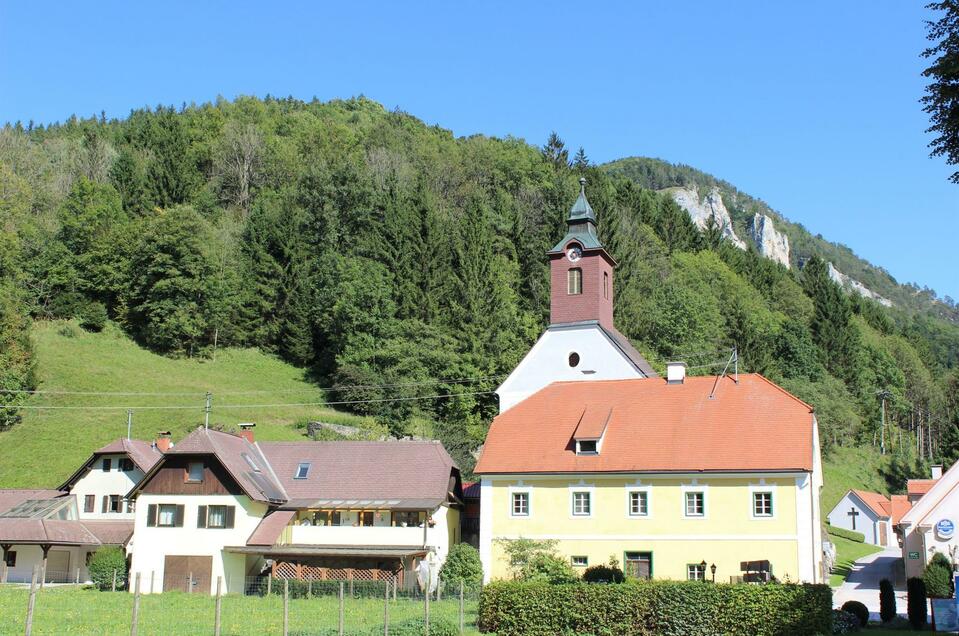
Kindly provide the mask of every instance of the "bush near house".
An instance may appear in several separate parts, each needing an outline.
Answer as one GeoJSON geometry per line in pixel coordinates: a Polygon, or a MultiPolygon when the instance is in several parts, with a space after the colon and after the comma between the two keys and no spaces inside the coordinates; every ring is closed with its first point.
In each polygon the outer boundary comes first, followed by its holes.
{"type": "Polygon", "coordinates": [[[88,566],[90,577],[94,584],[101,590],[109,590],[113,589],[114,572],[116,572],[116,590],[126,590],[127,572],[127,566],[125,552],[119,547],[101,547],[93,555],[88,566]]]}
{"type": "Polygon", "coordinates": [[[449,584],[457,585],[461,582],[468,586],[482,583],[483,573],[482,566],[478,550],[468,543],[460,543],[451,547],[440,572],[440,579],[449,584]]]}
{"type": "Polygon", "coordinates": [[[827,533],[837,536],[845,538],[855,542],[864,543],[865,537],[863,533],[858,532],[842,528],[840,528],[826,524],[827,533]]]}
{"type": "Polygon", "coordinates": [[[925,587],[927,596],[933,598],[948,598],[952,597],[953,575],[952,577],[953,569],[952,564],[946,556],[937,552],[933,556],[923,573],[922,577],[925,587]]]}
{"type": "Polygon", "coordinates": [[[856,616],[860,626],[864,627],[868,624],[869,618],[869,610],[864,604],[858,601],[848,601],[842,605],[841,610],[852,614],[856,616]]]}
{"type": "Polygon", "coordinates": [[[797,636],[832,633],[832,592],[826,585],[732,585],[695,582],[631,581],[623,584],[597,585],[584,584],[555,585],[519,582],[494,582],[484,588],[480,599],[479,622],[481,630],[504,636],[552,636],[556,634],[584,633],[617,635],[706,636],[720,633],[732,636],[797,636]]]}
{"type": "Polygon", "coordinates": [[[882,579],[879,586],[880,594],[880,617],[883,623],[887,623],[893,620],[897,615],[896,600],[894,587],[892,582],[888,579],[882,579]]]}
{"type": "Polygon", "coordinates": [[[915,577],[907,579],[907,609],[908,619],[913,628],[917,630],[923,629],[927,623],[928,616],[927,612],[928,604],[925,584],[922,578],[915,577]]]}

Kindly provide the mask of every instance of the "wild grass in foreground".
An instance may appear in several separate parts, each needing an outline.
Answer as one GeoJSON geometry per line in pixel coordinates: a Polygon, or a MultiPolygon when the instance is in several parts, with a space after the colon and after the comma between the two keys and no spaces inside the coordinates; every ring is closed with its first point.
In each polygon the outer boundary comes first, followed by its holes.
{"type": "MultiPolygon", "coordinates": [[[[68,587],[43,589],[37,596],[33,632],[34,636],[85,635],[112,635],[130,632],[134,595],[122,592],[114,593],[68,587]]],[[[215,598],[206,595],[173,592],[140,597],[138,634],[142,636],[185,636],[213,634],[215,598]]],[[[231,595],[222,598],[222,634],[232,636],[282,634],[283,618],[283,598],[276,595],[262,597],[231,595]]],[[[336,596],[289,600],[289,632],[301,636],[338,634],[339,606],[336,596]]],[[[344,633],[353,636],[383,633],[385,601],[379,598],[346,598],[344,604],[344,633]]],[[[29,591],[21,587],[0,587],[0,634],[24,634],[29,591]]],[[[413,600],[401,598],[389,604],[389,617],[392,634],[401,624],[424,619],[424,605],[422,599],[413,600]]],[[[459,599],[444,600],[430,604],[431,617],[457,625],[459,620],[459,599]]],[[[477,601],[465,601],[465,634],[476,635],[477,601]]]]}

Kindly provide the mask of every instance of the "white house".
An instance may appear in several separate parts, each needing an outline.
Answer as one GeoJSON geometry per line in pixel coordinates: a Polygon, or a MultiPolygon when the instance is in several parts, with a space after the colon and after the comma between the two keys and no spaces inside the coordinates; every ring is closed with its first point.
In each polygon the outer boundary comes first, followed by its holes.
{"type": "MultiPolygon", "coordinates": [[[[934,479],[928,490],[917,499],[910,510],[904,514],[896,528],[902,542],[902,553],[907,577],[921,576],[926,565],[936,551],[951,558],[950,551],[959,549],[959,539],[954,532],[959,519],[959,463],[956,463],[938,479],[934,479]]],[[[939,473],[934,466],[934,477],[939,473]]]]}
{"type": "Polygon", "coordinates": [[[835,527],[862,533],[866,543],[882,546],[897,546],[897,540],[893,526],[899,517],[894,517],[893,501],[879,493],[850,489],[830,512],[827,516],[828,523],[835,527]]]}
{"type": "Polygon", "coordinates": [[[581,179],[582,188],[567,220],[568,230],[566,235],[549,253],[552,291],[550,325],[523,359],[497,389],[501,413],[553,382],[587,380],[614,380],[656,377],[656,373],[643,357],[613,325],[613,273],[615,262],[598,239],[595,215],[584,194],[585,179],[581,179]]]}
{"type": "Polygon", "coordinates": [[[0,577],[10,581],[30,580],[35,565],[42,567],[42,580],[49,582],[88,581],[87,563],[90,555],[103,545],[127,546],[133,532],[133,511],[125,495],[163,455],[152,443],[138,440],[121,439],[97,450],[56,490],[0,490],[0,545],[3,555],[0,577]]]}
{"type": "Polygon", "coordinates": [[[462,489],[459,471],[441,444],[434,442],[255,442],[250,428],[234,434],[199,428],[173,447],[128,495],[136,501],[131,577],[141,574],[141,592],[172,590],[215,592],[217,579],[222,577],[224,592],[243,592],[249,580],[268,573],[280,579],[389,580],[402,585],[423,557],[440,566],[451,544],[459,541],[462,489]]]}

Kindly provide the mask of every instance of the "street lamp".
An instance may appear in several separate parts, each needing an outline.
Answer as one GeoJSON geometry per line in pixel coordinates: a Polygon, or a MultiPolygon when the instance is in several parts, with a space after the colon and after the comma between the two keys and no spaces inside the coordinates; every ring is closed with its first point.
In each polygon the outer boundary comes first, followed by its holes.
{"type": "Polygon", "coordinates": [[[715,583],[715,575],[717,567],[715,563],[711,564],[710,569],[712,576],[712,582],[715,583]]]}
{"type": "Polygon", "coordinates": [[[702,570],[704,578],[703,580],[705,581],[705,576],[707,564],[708,563],[704,560],[699,564],[702,570]]]}

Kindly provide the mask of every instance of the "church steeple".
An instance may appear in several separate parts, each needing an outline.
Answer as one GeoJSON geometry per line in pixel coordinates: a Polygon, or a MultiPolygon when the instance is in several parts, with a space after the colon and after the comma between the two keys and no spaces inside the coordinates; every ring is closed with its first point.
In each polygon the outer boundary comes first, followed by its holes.
{"type": "Polygon", "coordinates": [[[612,305],[613,300],[612,273],[615,263],[599,240],[596,225],[596,216],[586,197],[585,190],[586,178],[580,178],[580,194],[571,208],[567,221],[567,232],[563,239],[548,252],[551,268],[551,324],[558,324],[591,321],[596,321],[607,328],[613,328],[612,305]]]}

